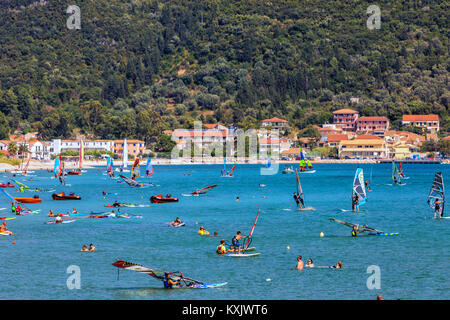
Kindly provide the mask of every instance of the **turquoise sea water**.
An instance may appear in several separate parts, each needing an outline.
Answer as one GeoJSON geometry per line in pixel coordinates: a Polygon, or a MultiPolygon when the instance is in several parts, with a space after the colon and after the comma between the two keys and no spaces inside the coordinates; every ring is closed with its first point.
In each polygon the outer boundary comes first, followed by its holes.
{"type": "MultiPolygon", "coordinates": [[[[21,216],[7,222],[7,227],[18,235],[0,238],[1,270],[0,299],[277,299],[373,299],[379,293],[386,299],[450,299],[449,282],[446,273],[450,268],[448,244],[450,232],[450,219],[436,220],[425,202],[435,173],[441,170],[446,182],[450,167],[443,165],[403,165],[405,173],[409,178],[404,186],[391,186],[391,164],[361,165],[367,177],[373,167],[373,182],[368,201],[358,214],[340,209],[351,209],[350,191],[357,164],[316,164],[316,173],[300,175],[307,205],[315,207],[316,211],[296,212],[292,194],[296,191],[295,174],[281,174],[281,168],[277,175],[260,175],[260,165],[237,165],[234,178],[220,178],[221,165],[154,166],[155,172],[151,179],[143,178],[161,186],[139,189],[131,188],[104,175],[104,168],[89,170],[81,176],[68,176],[65,188],[46,171],[35,171],[32,183],[19,175],[18,180],[30,186],[49,188],[81,195],[82,201],[53,201],[50,193],[40,193],[42,204],[28,204],[29,208],[42,210],[39,215],[21,216]],[[156,204],[143,208],[121,208],[123,212],[142,215],[144,219],[80,219],[73,223],[58,225],[46,225],[48,211],[69,212],[75,207],[79,212],[104,211],[103,205],[116,201],[149,204],[149,196],[168,193],[178,197],[179,203],[156,204]],[[146,275],[121,269],[118,280],[117,268],[111,265],[117,258],[170,271],[181,270],[186,276],[209,283],[229,282],[226,286],[215,289],[192,289],[164,290],[160,281],[146,275]],[[262,255],[251,258],[233,258],[216,255],[215,250],[221,238],[229,242],[237,230],[248,235],[258,209],[262,209],[251,243],[262,255]],[[348,227],[329,221],[329,217],[368,225],[386,232],[399,232],[399,236],[371,236],[352,238],[348,227]],[[302,255],[304,261],[311,257],[316,266],[332,266],[339,260],[343,262],[343,270],[319,268],[307,269],[300,272],[295,269],[297,255],[302,255]],[[369,265],[378,265],[381,271],[381,289],[369,290],[366,285],[369,265]],[[79,266],[81,271],[81,289],[68,289],[66,283],[69,276],[66,269],[72,265],[79,266]],[[218,184],[217,188],[200,197],[185,197],[181,195],[212,184],[218,184]],[[181,228],[168,227],[165,223],[171,221],[178,216],[187,224],[181,228]],[[218,231],[218,238],[197,235],[200,224],[212,233],[218,231]],[[80,252],[81,245],[92,243],[97,247],[97,252],[80,252]],[[102,190],[112,194],[102,197],[102,190]]],[[[0,194],[0,216],[11,217],[8,200],[0,194]]],[[[3,173],[0,182],[7,182],[11,177],[3,173]]],[[[14,196],[22,195],[8,188],[14,196]]]]}

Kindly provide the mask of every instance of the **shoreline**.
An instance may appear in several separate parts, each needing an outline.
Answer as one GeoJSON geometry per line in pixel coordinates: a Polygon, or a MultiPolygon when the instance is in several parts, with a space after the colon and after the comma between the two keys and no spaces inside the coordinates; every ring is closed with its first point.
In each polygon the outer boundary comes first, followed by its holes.
{"type": "MultiPolygon", "coordinates": [[[[156,159],[152,159],[152,165],[223,165],[223,158],[219,158],[215,161],[192,161],[189,159],[183,159],[183,158],[175,160],[167,159],[156,159]]],[[[347,159],[343,160],[339,159],[310,159],[310,162],[314,164],[376,164],[377,160],[366,159],[362,160],[354,159],[347,159]]],[[[44,161],[33,160],[29,162],[28,171],[37,170],[53,170],[55,162],[51,161],[44,162],[44,161]]],[[[101,167],[106,167],[106,160],[99,160],[97,161],[85,161],[83,164],[83,169],[91,169],[101,167]]],[[[228,165],[247,164],[258,164],[262,165],[267,164],[265,160],[248,161],[242,160],[234,161],[227,162],[228,165]]],[[[21,170],[19,166],[15,166],[5,163],[0,163],[0,172],[6,172],[21,170]]],[[[273,161],[272,163],[277,163],[283,165],[294,165],[299,163],[299,160],[278,160],[277,162],[273,161]]],[[[78,169],[78,165],[77,162],[65,162],[65,169],[78,169]]],[[[441,164],[449,164],[450,160],[443,160],[441,164]]],[[[128,163],[128,167],[131,168],[134,162],[130,161],[128,163]]],[[[118,168],[120,165],[116,165],[118,168]]]]}

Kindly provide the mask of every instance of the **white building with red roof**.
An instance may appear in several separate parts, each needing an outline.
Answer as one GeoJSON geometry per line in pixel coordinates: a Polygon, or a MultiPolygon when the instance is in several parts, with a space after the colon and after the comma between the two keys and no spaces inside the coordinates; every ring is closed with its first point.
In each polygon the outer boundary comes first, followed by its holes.
{"type": "Polygon", "coordinates": [[[439,131],[439,115],[430,114],[428,115],[403,115],[402,120],[402,125],[405,126],[412,126],[424,128],[428,130],[432,133],[435,133],[439,131]]]}

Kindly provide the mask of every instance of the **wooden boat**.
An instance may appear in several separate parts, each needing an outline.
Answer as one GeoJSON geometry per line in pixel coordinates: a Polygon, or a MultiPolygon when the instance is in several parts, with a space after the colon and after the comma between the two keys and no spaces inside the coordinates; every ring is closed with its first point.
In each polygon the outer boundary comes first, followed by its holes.
{"type": "Polygon", "coordinates": [[[150,198],[150,202],[153,203],[164,203],[177,202],[179,201],[178,198],[171,197],[170,195],[166,195],[166,197],[164,197],[161,195],[156,195],[158,196],[153,196],[150,198]]]}
{"type": "Polygon", "coordinates": [[[53,201],[54,200],[81,200],[81,197],[72,193],[67,195],[63,192],[59,193],[56,193],[52,194],[53,201]]]}
{"type": "Polygon", "coordinates": [[[15,200],[20,203],[41,203],[42,201],[41,197],[40,199],[37,195],[32,198],[22,197],[14,197],[15,200]]]}

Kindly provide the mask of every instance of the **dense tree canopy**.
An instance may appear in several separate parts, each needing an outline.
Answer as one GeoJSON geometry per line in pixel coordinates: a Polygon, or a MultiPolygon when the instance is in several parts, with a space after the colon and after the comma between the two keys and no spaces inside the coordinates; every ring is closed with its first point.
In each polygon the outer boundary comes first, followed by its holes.
{"type": "Polygon", "coordinates": [[[101,138],[139,138],[149,142],[158,142],[163,130],[191,126],[194,120],[240,125],[245,128],[258,127],[262,119],[275,116],[287,119],[294,128],[299,130],[332,120],[331,111],[344,107],[353,107],[365,115],[387,116],[395,128],[400,126],[402,114],[434,113],[439,115],[444,133],[450,130],[448,109],[450,98],[449,82],[448,1],[420,0],[378,1],[381,11],[381,29],[369,30],[365,24],[369,16],[366,11],[373,1],[288,0],[284,1],[148,0],[121,1],[115,0],[77,1],[81,11],[81,30],[69,30],[66,25],[68,1],[6,0],[0,2],[0,122],[6,116],[10,130],[39,130],[43,138],[72,137],[74,128],[101,138]],[[359,104],[351,104],[350,97],[360,97],[359,104]]]}

